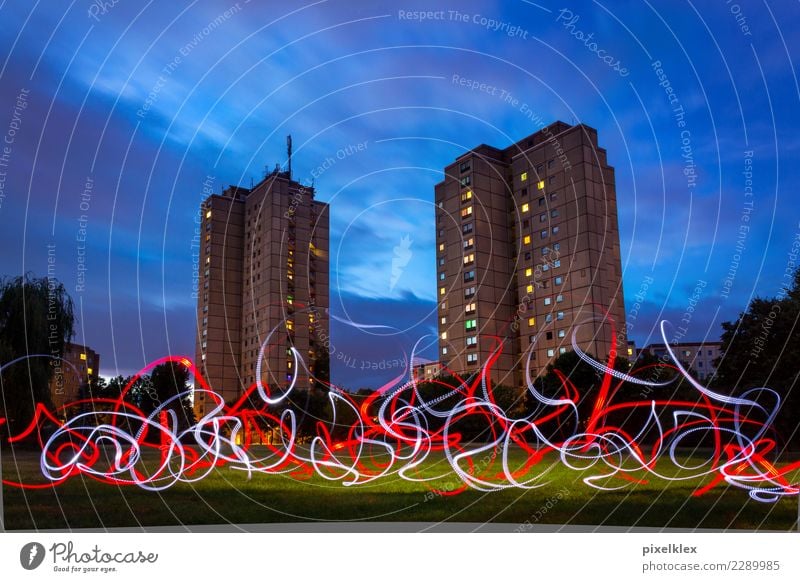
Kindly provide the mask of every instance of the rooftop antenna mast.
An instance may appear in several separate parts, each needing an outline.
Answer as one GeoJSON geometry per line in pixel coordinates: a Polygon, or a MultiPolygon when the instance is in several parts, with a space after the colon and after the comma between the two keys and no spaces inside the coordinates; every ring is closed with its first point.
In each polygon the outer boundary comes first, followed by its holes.
{"type": "Polygon", "coordinates": [[[291,181],[292,175],[292,169],[291,165],[292,157],[292,138],[289,134],[286,139],[287,147],[287,159],[288,157],[287,168],[288,177],[291,181]]]}

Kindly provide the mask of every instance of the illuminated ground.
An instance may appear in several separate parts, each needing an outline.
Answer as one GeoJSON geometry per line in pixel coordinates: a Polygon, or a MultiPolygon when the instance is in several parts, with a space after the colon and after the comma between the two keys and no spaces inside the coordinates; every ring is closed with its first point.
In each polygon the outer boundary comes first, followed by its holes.
{"type": "MultiPolygon", "coordinates": [[[[548,485],[534,490],[512,489],[489,493],[470,491],[454,496],[436,495],[423,483],[410,483],[394,476],[352,489],[316,476],[303,483],[281,475],[254,475],[250,480],[241,472],[223,468],[196,485],[180,484],[158,494],[131,487],[116,487],[77,477],[54,490],[21,490],[7,486],[3,488],[6,529],[86,528],[191,524],[369,520],[380,521],[437,521],[526,523],[689,528],[787,530],[797,530],[798,500],[795,496],[772,504],[754,502],[740,489],[720,486],[700,498],[691,494],[708,479],[676,483],[652,480],[646,485],[632,485],[621,491],[599,491],[586,486],[580,479],[593,473],[580,473],[549,462],[548,485]]],[[[36,453],[3,450],[3,479],[41,480],[36,453]]],[[[426,462],[422,472],[426,475],[439,475],[447,470],[441,457],[426,462]]],[[[459,485],[453,474],[436,482],[436,486],[447,491],[459,485]]],[[[662,469],[675,477],[676,469],[666,462],[662,469]]],[[[514,460],[522,461],[519,452],[514,460]]]]}

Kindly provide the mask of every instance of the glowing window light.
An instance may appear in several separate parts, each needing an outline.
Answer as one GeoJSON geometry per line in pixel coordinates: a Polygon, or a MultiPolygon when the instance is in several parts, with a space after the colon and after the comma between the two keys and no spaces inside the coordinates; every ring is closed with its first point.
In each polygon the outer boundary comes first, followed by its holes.
{"type": "Polygon", "coordinates": [[[531,242],[531,236],[529,235],[525,235],[523,239],[523,243],[528,246],[531,242]]]}
{"type": "Polygon", "coordinates": [[[529,211],[529,205],[528,203],[524,203],[521,208],[521,210],[524,214],[525,213],[529,211]]]}
{"type": "Polygon", "coordinates": [[[210,209],[206,211],[205,218],[207,219],[211,219],[212,215],[212,211],[210,209]]]}
{"type": "Polygon", "coordinates": [[[85,361],[87,360],[87,354],[85,353],[81,353],[80,356],[80,360],[85,361]]]}
{"type": "Polygon", "coordinates": [[[545,182],[546,181],[542,180],[537,183],[537,189],[539,190],[543,190],[545,186],[545,182]]]}
{"type": "Polygon", "coordinates": [[[523,172],[520,176],[520,180],[523,182],[526,182],[528,178],[528,174],[527,172],[523,172]]]}

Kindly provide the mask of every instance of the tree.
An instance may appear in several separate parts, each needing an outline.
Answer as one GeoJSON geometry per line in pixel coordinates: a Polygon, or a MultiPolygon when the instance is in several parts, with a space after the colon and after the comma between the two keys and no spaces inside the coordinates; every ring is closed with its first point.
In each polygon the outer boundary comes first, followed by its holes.
{"type": "MultiPolygon", "coordinates": [[[[547,372],[534,381],[535,387],[543,394],[548,397],[558,396],[562,397],[567,394],[563,388],[563,382],[559,375],[559,373],[575,386],[579,394],[579,398],[577,404],[581,419],[587,418],[596,394],[596,388],[600,385],[601,377],[599,371],[581,358],[574,351],[570,350],[562,354],[552,363],[547,365],[547,372]]],[[[537,406],[528,392],[528,402],[531,407],[537,406]]]]}
{"type": "Polygon", "coordinates": [[[152,390],[142,390],[141,407],[145,414],[150,414],[157,408],[179,395],[182,395],[168,403],[164,409],[174,411],[178,420],[178,431],[184,430],[196,422],[191,401],[188,395],[190,390],[189,383],[190,373],[186,367],[176,362],[167,362],[154,367],[149,378],[152,390]]]}
{"type": "Polygon", "coordinates": [[[776,391],[781,399],[781,407],[774,423],[779,436],[794,449],[800,447],[797,419],[800,414],[800,395],[797,384],[800,367],[796,366],[800,358],[800,333],[797,327],[800,316],[800,269],[794,273],[792,284],[783,290],[775,298],[757,298],[752,301],[745,312],[741,313],[735,322],[723,322],[722,347],[722,356],[715,361],[716,371],[712,385],[717,391],[725,393],[740,393],[749,388],[766,386],[776,391]]]}
{"type": "Polygon", "coordinates": [[[47,356],[29,358],[5,368],[0,376],[0,416],[7,417],[9,433],[13,434],[24,428],[31,422],[36,404],[41,403],[52,407],[49,384],[58,361],[52,358],[63,357],[65,346],[73,336],[74,320],[73,303],[62,284],[53,278],[36,278],[26,275],[8,279],[0,279],[0,366],[24,356],[47,356]]]}

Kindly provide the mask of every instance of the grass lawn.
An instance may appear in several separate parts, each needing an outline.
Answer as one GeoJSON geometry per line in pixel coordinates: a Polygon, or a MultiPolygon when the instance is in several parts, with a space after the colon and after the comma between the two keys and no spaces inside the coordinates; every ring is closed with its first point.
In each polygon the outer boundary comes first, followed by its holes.
{"type": "MultiPolygon", "coordinates": [[[[536,471],[548,470],[544,486],[533,490],[509,489],[488,493],[472,490],[453,496],[431,494],[431,485],[447,491],[459,483],[442,456],[429,459],[419,473],[426,476],[446,475],[431,484],[408,482],[394,475],[353,488],[315,476],[302,482],[284,475],[254,474],[249,480],[244,472],[225,468],[219,469],[197,484],[180,484],[156,494],[133,487],[116,487],[79,476],[54,489],[22,490],[7,486],[3,488],[5,527],[9,530],[68,528],[85,528],[234,523],[245,524],[311,521],[361,521],[484,522],[655,527],[728,529],[797,530],[798,499],[794,496],[775,503],[755,503],[743,490],[723,485],[698,498],[691,494],[709,478],[674,483],[652,478],[645,484],[630,484],[620,491],[599,491],[584,484],[582,478],[599,473],[592,470],[581,472],[567,468],[555,460],[543,462],[536,471]]],[[[3,450],[3,479],[41,482],[37,453],[3,450]]],[[[657,468],[665,473],[678,477],[678,470],[667,462],[657,468]]],[[[512,462],[521,463],[524,457],[519,450],[512,455],[512,462]]]]}

